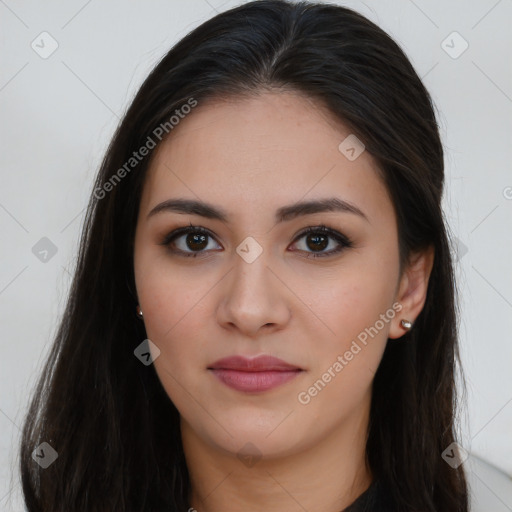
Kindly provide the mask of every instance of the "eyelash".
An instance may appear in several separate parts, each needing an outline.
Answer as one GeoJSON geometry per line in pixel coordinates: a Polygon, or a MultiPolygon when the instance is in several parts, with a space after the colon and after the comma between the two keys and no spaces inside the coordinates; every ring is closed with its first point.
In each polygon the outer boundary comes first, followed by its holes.
{"type": "MultiPolygon", "coordinates": [[[[343,249],[353,247],[353,243],[348,237],[329,227],[322,224],[318,226],[312,226],[305,229],[296,236],[294,243],[305,236],[311,233],[328,235],[341,245],[337,249],[325,253],[316,253],[312,252],[307,254],[306,258],[319,258],[331,256],[340,253],[343,249]]],[[[213,238],[215,238],[210,231],[200,226],[195,226],[191,224],[189,226],[177,229],[166,235],[160,245],[167,246],[172,253],[185,257],[196,257],[205,253],[205,251],[186,252],[179,249],[170,249],[170,243],[180,236],[192,233],[197,234],[201,234],[213,238]]],[[[298,251],[302,253],[307,251],[298,251]]]]}

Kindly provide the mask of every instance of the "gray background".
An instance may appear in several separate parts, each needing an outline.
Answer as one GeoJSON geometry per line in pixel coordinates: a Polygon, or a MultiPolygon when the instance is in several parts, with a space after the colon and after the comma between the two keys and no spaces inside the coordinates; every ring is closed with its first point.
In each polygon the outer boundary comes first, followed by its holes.
{"type": "MultiPolygon", "coordinates": [[[[3,333],[0,343],[0,510],[22,510],[15,450],[28,398],[54,335],[64,305],[85,208],[96,171],[116,125],[145,76],[174,42],[215,13],[243,2],[208,0],[125,2],[119,0],[51,2],[0,0],[0,173],[0,246],[0,314],[3,333]]],[[[446,154],[446,189],[444,205],[458,254],[457,273],[461,295],[461,347],[470,403],[462,418],[463,447],[473,455],[464,463],[471,479],[475,510],[512,511],[511,479],[504,474],[512,475],[512,264],[512,67],[512,0],[451,1],[399,0],[337,1],[364,14],[389,33],[404,49],[436,102],[446,154]]]]}

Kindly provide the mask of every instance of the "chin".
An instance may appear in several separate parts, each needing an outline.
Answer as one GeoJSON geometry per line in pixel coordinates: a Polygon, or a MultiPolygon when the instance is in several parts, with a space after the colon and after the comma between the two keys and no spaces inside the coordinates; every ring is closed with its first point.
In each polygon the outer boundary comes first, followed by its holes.
{"type": "Polygon", "coordinates": [[[298,429],[295,423],[290,421],[286,426],[286,420],[281,426],[278,422],[260,422],[259,426],[255,424],[255,419],[248,416],[242,421],[232,422],[224,419],[220,424],[227,425],[228,434],[221,427],[204,433],[209,438],[209,442],[232,454],[236,454],[239,458],[245,455],[251,455],[268,459],[288,456],[308,442],[304,437],[306,433],[298,429]]]}

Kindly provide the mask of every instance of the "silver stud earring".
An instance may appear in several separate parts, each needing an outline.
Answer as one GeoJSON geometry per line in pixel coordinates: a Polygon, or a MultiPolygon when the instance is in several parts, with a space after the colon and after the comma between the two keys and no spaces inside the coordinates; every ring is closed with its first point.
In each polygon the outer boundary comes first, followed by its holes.
{"type": "Polygon", "coordinates": [[[412,322],[411,322],[408,320],[401,320],[401,324],[404,329],[409,330],[412,328],[412,322]]]}
{"type": "Polygon", "coordinates": [[[141,320],[143,316],[143,313],[139,305],[138,304],[136,308],[137,315],[141,320]]]}

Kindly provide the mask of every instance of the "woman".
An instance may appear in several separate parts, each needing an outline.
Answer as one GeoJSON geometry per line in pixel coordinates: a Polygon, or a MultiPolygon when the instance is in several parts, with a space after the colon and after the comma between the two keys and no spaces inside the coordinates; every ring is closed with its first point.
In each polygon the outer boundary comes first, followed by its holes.
{"type": "Polygon", "coordinates": [[[24,495],[28,511],[229,511],[233,510],[386,511],[468,511],[468,490],[462,464],[449,464],[443,453],[457,442],[455,371],[458,354],[454,279],[447,231],[441,207],[444,179],[443,152],[431,98],[401,49],[385,32],[354,11],[334,5],[266,0],[248,3],[212,18],[185,37],[162,59],[143,84],[120,125],[105,156],[92,193],[68,304],[25,422],[21,450],[21,470],[24,495]]]}

